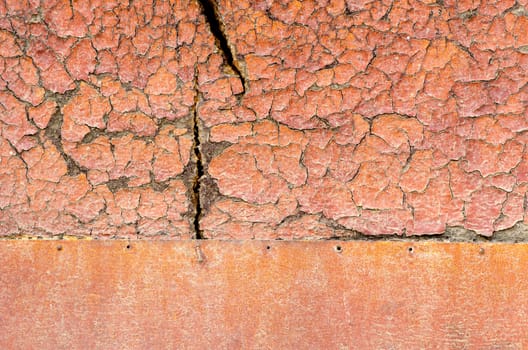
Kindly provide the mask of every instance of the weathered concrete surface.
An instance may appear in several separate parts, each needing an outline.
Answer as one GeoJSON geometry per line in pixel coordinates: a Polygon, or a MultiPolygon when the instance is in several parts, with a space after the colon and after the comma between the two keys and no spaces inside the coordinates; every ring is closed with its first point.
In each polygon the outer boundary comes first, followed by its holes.
{"type": "Polygon", "coordinates": [[[485,236],[523,222],[526,217],[527,164],[526,142],[528,94],[528,14],[526,0],[440,1],[405,0],[389,1],[246,1],[218,0],[217,12],[236,61],[246,83],[246,94],[235,100],[221,95],[222,79],[210,87],[212,99],[198,108],[210,146],[205,153],[209,189],[202,201],[204,207],[201,225],[205,237],[248,238],[283,238],[343,236],[354,230],[369,235],[418,235],[441,234],[449,226],[459,226],[485,236]]]}
{"type": "Polygon", "coordinates": [[[317,348],[340,349],[521,349],[528,346],[528,278],[528,245],[522,244],[425,243],[387,242],[172,241],[4,241],[0,246],[0,349],[172,349],[176,348],[193,349],[312,349],[317,348]]]}
{"type": "Polygon", "coordinates": [[[442,234],[451,226],[484,236],[526,223],[528,179],[527,123],[528,88],[528,1],[520,0],[271,1],[187,0],[87,1],[0,1],[0,236],[25,235],[157,238],[310,238],[349,237],[354,234],[412,236],[442,234]]]}
{"type": "Polygon", "coordinates": [[[196,73],[200,63],[216,52],[214,41],[197,1],[67,1],[0,1],[0,235],[16,235],[25,234],[55,236],[67,233],[81,236],[116,237],[150,237],[187,238],[194,237],[196,163],[194,147],[195,106],[198,98],[196,73]]]}

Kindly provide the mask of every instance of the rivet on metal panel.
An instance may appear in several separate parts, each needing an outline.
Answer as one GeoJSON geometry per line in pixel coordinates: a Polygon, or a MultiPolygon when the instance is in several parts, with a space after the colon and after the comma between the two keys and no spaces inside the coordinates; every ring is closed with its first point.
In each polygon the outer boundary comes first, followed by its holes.
{"type": "Polygon", "coordinates": [[[481,255],[484,255],[485,253],[485,249],[481,247],[479,251],[480,256],[481,255]]]}

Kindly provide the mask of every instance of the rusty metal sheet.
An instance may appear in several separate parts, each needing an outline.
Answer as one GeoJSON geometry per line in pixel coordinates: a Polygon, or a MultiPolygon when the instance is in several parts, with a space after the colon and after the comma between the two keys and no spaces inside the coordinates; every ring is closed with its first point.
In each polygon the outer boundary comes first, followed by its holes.
{"type": "Polygon", "coordinates": [[[528,246],[524,244],[502,244],[379,242],[175,241],[1,241],[0,246],[0,349],[234,349],[238,348],[303,349],[326,348],[330,349],[509,348],[516,349],[528,345],[528,246]]]}

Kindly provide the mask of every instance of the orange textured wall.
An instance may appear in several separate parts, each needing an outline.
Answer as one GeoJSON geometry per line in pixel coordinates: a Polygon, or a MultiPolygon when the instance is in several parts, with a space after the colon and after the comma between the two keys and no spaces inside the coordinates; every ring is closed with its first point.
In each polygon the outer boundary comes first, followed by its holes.
{"type": "Polygon", "coordinates": [[[136,241],[129,245],[121,241],[7,241],[0,245],[0,331],[0,348],[11,349],[283,349],[523,349],[528,345],[526,315],[528,308],[528,250],[526,244],[505,244],[374,242],[269,242],[255,241],[233,242],[206,240],[171,242],[136,241]]]}
{"type": "Polygon", "coordinates": [[[485,237],[504,229],[523,230],[526,213],[525,201],[528,179],[527,131],[528,81],[528,4],[524,1],[417,1],[217,1],[77,1],[0,1],[0,235],[15,235],[165,238],[316,238],[367,235],[441,235],[453,227],[485,237]]]}

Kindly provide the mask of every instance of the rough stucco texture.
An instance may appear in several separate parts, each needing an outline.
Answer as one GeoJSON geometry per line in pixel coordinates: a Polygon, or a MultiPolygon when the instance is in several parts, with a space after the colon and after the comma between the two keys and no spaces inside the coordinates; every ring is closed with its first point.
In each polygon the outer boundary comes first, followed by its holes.
{"type": "Polygon", "coordinates": [[[0,109],[1,131],[0,148],[1,160],[0,229],[2,234],[25,233],[115,236],[158,235],[188,238],[193,235],[194,210],[191,187],[196,171],[193,149],[193,121],[196,96],[196,71],[202,60],[210,56],[215,46],[197,3],[138,1],[134,3],[105,1],[22,1],[0,1],[0,109]]]}
{"type": "Polygon", "coordinates": [[[356,231],[368,235],[410,235],[438,234],[455,225],[485,236],[525,221],[525,199],[528,188],[528,0],[455,1],[451,0],[423,1],[218,1],[217,16],[234,58],[232,64],[221,50],[199,3],[192,1],[139,1],[0,1],[0,234],[69,234],[108,237],[194,237],[197,212],[201,234],[206,238],[307,238],[347,236],[356,231]],[[202,164],[204,173],[196,187],[202,164]]]}

